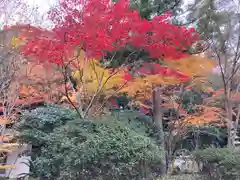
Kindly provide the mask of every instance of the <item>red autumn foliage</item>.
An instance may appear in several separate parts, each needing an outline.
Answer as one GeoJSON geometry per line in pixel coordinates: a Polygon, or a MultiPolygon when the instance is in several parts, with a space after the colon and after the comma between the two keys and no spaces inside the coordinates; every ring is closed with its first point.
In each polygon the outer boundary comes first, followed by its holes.
{"type": "MultiPolygon", "coordinates": [[[[73,54],[76,53],[76,46],[84,50],[88,58],[100,59],[109,51],[119,50],[120,48],[124,48],[130,45],[139,50],[143,49],[149,53],[152,58],[160,58],[164,60],[177,60],[188,55],[187,51],[194,42],[198,40],[198,36],[193,28],[188,28],[171,24],[171,14],[168,12],[160,16],[156,16],[150,21],[141,18],[138,12],[129,8],[129,2],[126,0],[120,0],[116,3],[106,0],[61,0],[59,7],[52,10],[49,14],[50,17],[55,24],[55,28],[50,31],[39,29],[28,26],[25,28],[29,29],[29,35],[27,35],[25,30],[23,36],[28,36],[26,44],[22,47],[22,51],[25,56],[33,57],[42,63],[49,62],[59,65],[66,64],[69,60],[73,58],[73,54]]],[[[147,75],[153,75],[160,74],[166,76],[176,77],[182,81],[188,81],[189,77],[177,71],[160,65],[156,63],[144,63],[142,67],[138,70],[138,74],[147,75]]],[[[128,71],[123,78],[127,81],[133,80],[131,74],[128,71]]]]}
{"type": "Polygon", "coordinates": [[[172,15],[168,12],[160,16],[156,16],[150,21],[141,18],[138,12],[129,8],[129,2],[126,0],[121,0],[116,3],[114,3],[108,0],[61,0],[59,8],[56,8],[49,12],[50,17],[56,25],[52,32],[53,36],[51,38],[38,36],[29,41],[24,48],[24,55],[37,56],[39,60],[53,62],[60,65],[66,61],[67,57],[71,56],[74,48],[81,47],[86,53],[88,57],[93,57],[98,59],[104,55],[108,51],[112,51],[117,50],[121,47],[125,47],[129,45],[133,46],[137,48],[146,50],[153,58],[176,59],[188,55],[187,50],[198,38],[197,34],[195,33],[194,29],[181,26],[172,25],[170,19],[172,15]]]}
{"type": "Polygon", "coordinates": [[[190,80],[190,78],[182,73],[178,71],[171,69],[167,67],[163,67],[159,64],[153,63],[144,63],[142,67],[138,69],[138,74],[145,75],[155,75],[160,74],[164,76],[170,76],[175,77],[179,79],[183,82],[185,82],[189,80],[190,80]]]}

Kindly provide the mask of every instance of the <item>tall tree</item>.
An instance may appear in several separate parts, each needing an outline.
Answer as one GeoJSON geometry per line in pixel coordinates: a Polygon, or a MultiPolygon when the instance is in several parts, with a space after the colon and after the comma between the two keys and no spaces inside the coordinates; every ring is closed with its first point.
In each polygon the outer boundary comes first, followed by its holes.
{"type": "MultiPolygon", "coordinates": [[[[240,12],[240,6],[239,1],[229,1],[229,2],[218,0],[203,0],[199,1],[196,1],[192,4],[190,9],[189,20],[195,24],[197,30],[201,35],[202,39],[208,42],[209,46],[209,51],[207,55],[210,55],[218,60],[218,71],[221,77],[223,83],[225,103],[226,116],[226,120],[228,123],[228,146],[231,147],[233,146],[233,141],[236,134],[239,119],[236,120],[236,123],[233,122],[233,114],[232,114],[235,103],[233,99],[233,94],[239,91],[239,81],[236,81],[236,76],[239,72],[240,64],[240,22],[239,18],[240,12]],[[230,133],[233,129],[235,133],[230,133]]],[[[240,107],[237,103],[238,108],[240,111],[240,107]]]]}
{"type": "Polygon", "coordinates": [[[173,15],[176,15],[182,11],[181,7],[182,3],[182,0],[131,0],[131,7],[138,10],[142,18],[151,19],[154,17],[154,16],[163,14],[165,11],[169,11],[169,10],[175,14],[173,15]]]}
{"type": "MultiPolygon", "coordinates": [[[[167,13],[155,17],[149,21],[140,17],[139,13],[135,10],[130,9],[128,1],[122,0],[116,3],[112,3],[107,0],[94,0],[88,1],[80,0],[76,1],[70,0],[62,0],[59,7],[57,7],[50,12],[50,17],[56,25],[54,29],[50,32],[51,36],[41,36],[45,33],[37,33],[22,49],[25,56],[33,57],[41,62],[52,62],[60,67],[66,76],[69,72],[66,67],[70,65],[75,66],[73,61],[79,61],[81,49],[85,51],[84,63],[80,64],[82,66],[92,62],[93,58],[105,62],[110,62],[106,58],[109,52],[113,52],[110,61],[115,57],[116,52],[122,49],[133,49],[129,54],[125,55],[124,61],[120,66],[127,66],[132,65],[133,69],[137,70],[132,62],[129,62],[129,56],[134,55],[138,61],[138,65],[144,68],[153,75],[163,75],[167,76],[176,75],[181,78],[187,78],[177,71],[171,70],[166,66],[162,67],[159,63],[160,58],[161,62],[178,60],[183,57],[189,56],[189,50],[198,37],[194,29],[183,27],[173,25],[171,21],[171,14],[167,13]],[[139,53],[146,54],[144,56],[156,61],[148,64],[145,59],[139,58],[139,53]],[[80,3],[82,8],[75,8],[79,7],[80,3]]],[[[162,117],[160,109],[162,99],[160,87],[157,86],[152,88],[156,98],[154,107],[157,113],[154,117],[154,121],[158,126],[163,136],[162,121],[162,117]]],[[[131,71],[132,75],[139,77],[138,71],[131,71]]],[[[164,141],[161,141],[160,147],[164,147],[164,141]]],[[[130,72],[125,77],[131,79],[130,72]]],[[[79,113],[81,117],[86,117],[85,114],[79,113]]],[[[103,79],[101,75],[99,81],[103,79]]],[[[83,96],[79,92],[78,96],[83,96]]],[[[117,69],[115,66],[113,69],[117,69]]]]}
{"type": "Polygon", "coordinates": [[[24,1],[22,0],[0,0],[0,28],[1,30],[4,26],[13,24],[18,23],[29,23],[37,25],[39,25],[42,23],[43,19],[38,10],[38,7],[34,6],[31,6],[24,1]]]}
{"type": "MultiPolygon", "coordinates": [[[[19,99],[22,74],[19,71],[25,60],[21,56],[16,49],[13,48],[12,43],[12,39],[14,42],[14,38],[18,33],[12,29],[13,30],[7,30],[3,28],[9,25],[17,22],[33,22],[37,23],[37,12],[35,7],[31,8],[21,0],[0,0],[0,136],[0,141],[1,145],[0,149],[1,153],[1,160],[6,158],[7,153],[16,150],[19,146],[19,142],[11,143],[14,139],[15,134],[13,130],[9,137],[9,130],[7,127],[10,123],[10,128],[15,121],[16,117],[18,111],[24,103],[19,103],[19,99]]],[[[0,169],[10,169],[8,175],[11,173],[11,168],[13,168],[13,165],[6,165],[5,162],[1,162],[0,169]]]]}

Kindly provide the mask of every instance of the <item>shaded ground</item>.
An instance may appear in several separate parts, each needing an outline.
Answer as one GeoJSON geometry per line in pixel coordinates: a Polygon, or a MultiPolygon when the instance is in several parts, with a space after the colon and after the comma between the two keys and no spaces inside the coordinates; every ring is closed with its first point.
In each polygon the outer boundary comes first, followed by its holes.
{"type": "Polygon", "coordinates": [[[204,178],[199,176],[199,175],[194,174],[190,174],[188,175],[184,174],[182,175],[178,175],[170,176],[158,179],[161,180],[203,180],[204,178]]]}

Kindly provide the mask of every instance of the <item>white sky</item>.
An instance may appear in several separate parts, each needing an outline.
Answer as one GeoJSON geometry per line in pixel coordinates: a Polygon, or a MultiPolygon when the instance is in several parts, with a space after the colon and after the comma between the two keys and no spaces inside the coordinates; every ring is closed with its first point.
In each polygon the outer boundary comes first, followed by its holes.
{"type": "MultiPolygon", "coordinates": [[[[57,3],[59,1],[57,0],[26,0],[29,4],[34,5],[35,5],[39,6],[40,12],[47,12],[51,6],[57,3]]],[[[191,0],[184,0],[184,4],[185,4],[193,1],[191,0]]]]}
{"type": "MultiPolygon", "coordinates": [[[[56,5],[59,0],[25,0],[28,4],[36,7],[37,6],[39,7],[39,11],[41,14],[42,15],[48,12],[51,6],[56,5]]],[[[183,7],[188,3],[192,2],[192,0],[183,0],[184,4],[183,2],[183,7]]],[[[42,24],[41,26],[45,26],[48,27],[48,25],[46,25],[46,23],[42,24]]],[[[47,24],[50,23],[51,25],[51,22],[48,22],[47,24]]]]}
{"type": "Polygon", "coordinates": [[[43,13],[47,12],[52,5],[56,4],[57,0],[27,0],[27,2],[31,5],[37,5],[39,7],[39,11],[42,13],[43,13]]]}

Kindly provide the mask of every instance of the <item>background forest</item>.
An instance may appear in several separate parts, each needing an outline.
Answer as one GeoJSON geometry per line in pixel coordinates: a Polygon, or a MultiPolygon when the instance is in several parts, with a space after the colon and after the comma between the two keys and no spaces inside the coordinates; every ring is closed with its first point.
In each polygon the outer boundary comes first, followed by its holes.
{"type": "Polygon", "coordinates": [[[39,8],[28,4],[22,0],[0,0],[0,142],[1,177],[12,180],[11,175],[16,167],[17,158],[25,156],[31,157],[27,164],[30,169],[29,173],[21,174],[22,178],[45,180],[80,180],[91,179],[95,180],[130,179],[143,180],[186,179],[240,180],[240,6],[240,2],[236,0],[227,1],[221,0],[196,0],[192,1],[170,0],[59,0],[48,12],[41,15],[39,8]],[[28,150],[16,155],[16,160],[10,163],[9,156],[25,145],[32,147],[28,150]]]}

